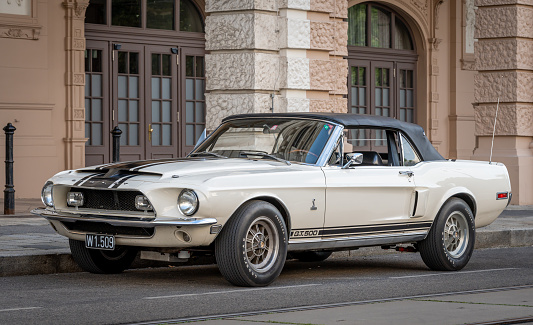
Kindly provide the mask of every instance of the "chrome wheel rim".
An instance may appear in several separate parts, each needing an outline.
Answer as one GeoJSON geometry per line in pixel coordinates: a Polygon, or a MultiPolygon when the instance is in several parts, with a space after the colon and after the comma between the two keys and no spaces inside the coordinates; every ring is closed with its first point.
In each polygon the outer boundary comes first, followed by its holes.
{"type": "Polygon", "coordinates": [[[255,219],[246,232],[246,242],[245,247],[247,260],[252,269],[258,272],[264,273],[272,268],[277,258],[279,250],[279,237],[277,229],[272,221],[264,216],[259,218],[255,219]]]}
{"type": "Polygon", "coordinates": [[[469,229],[467,220],[464,214],[458,211],[455,211],[448,217],[445,224],[444,233],[444,246],[449,255],[454,258],[458,258],[462,256],[466,250],[468,245],[469,239],[469,229]]]}

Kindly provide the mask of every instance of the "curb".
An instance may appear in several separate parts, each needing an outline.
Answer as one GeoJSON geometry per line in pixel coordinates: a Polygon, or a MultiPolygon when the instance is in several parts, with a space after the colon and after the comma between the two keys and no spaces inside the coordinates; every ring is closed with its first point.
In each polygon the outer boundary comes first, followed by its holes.
{"type": "MultiPolygon", "coordinates": [[[[0,277],[11,276],[33,275],[46,274],[82,272],[81,268],[73,261],[71,254],[66,253],[64,254],[54,254],[36,255],[14,256],[0,257],[0,277]]],[[[512,230],[484,231],[476,231],[476,240],[475,249],[533,246],[533,229],[514,229],[512,230]]],[[[168,267],[170,263],[156,262],[136,259],[131,268],[163,267],[168,267]]],[[[201,258],[185,263],[180,263],[176,265],[197,265],[214,264],[213,258],[201,258]]],[[[350,255],[368,255],[368,252],[356,251],[350,251],[350,255]]],[[[335,252],[334,255],[345,256],[347,251],[335,252]]],[[[378,247],[377,251],[381,251],[378,247]]]]}

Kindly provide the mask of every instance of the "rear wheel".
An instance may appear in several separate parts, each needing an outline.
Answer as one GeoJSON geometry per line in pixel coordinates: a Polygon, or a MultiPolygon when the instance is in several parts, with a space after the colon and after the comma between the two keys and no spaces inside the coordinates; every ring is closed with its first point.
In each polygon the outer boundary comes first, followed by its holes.
{"type": "Polygon", "coordinates": [[[117,246],[113,251],[93,249],[86,248],[84,242],[75,240],[69,239],[69,243],[73,259],[83,270],[93,273],[102,274],[109,274],[120,273],[131,266],[137,254],[137,251],[132,249],[121,246],[117,246]]]}
{"type": "Polygon", "coordinates": [[[434,270],[447,271],[460,270],[467,264],[473,252],[475,240],[475,227],[473,214],[470,208],[463,200],[456,198],[452,198],[443,207],[439,213],[426,239],[420,242],[418,246],[423,260],[428,267],[434,270]]]}
{"type": "Polygon", "coordinates": [[[287,250],[287,233],[285,223],[279,211],[272,204],[262,201],[250,201],[245,204],[230,218],[217,238],[215,245],[215,254],[218,266],[225,279],[236,286],[265,286],[273,282],[280,274],[285,262],[287,250]]]}
{"type": "Polygon", "coordinates": [[[302,252],[291,252],[290,255],[294,258],[300,260],[298,261],[307,262],[320,262],[325,260],[333,253],[329,251],[304,251],[302,252]]]}

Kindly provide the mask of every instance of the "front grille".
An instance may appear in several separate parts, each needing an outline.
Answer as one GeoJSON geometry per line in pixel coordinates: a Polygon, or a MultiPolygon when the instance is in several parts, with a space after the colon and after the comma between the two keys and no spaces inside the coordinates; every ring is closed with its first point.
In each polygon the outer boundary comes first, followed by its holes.
{"type": "Polygon", "coordinates": [[[99,209],[123,211],[140,211],[135,206],[135,198],[139,195],[144,195],[138,191],[124,191],[102,190],[85,189],[81,188],[71,188],[71,191],[74,191],[83,193],[84,199],[84,205],[80,208],[95,209],[99,209]]]}
{"type": "Polygon", "coordinates": [[[123,226],[114,226],[107,223],[93,222],[79,221],[74,222],[62,222],[63,225],[70,231],[88,233],[97,233],[113,235],[117,235],[147,237],[152,237],[154,234],[154,228],[131,227],[123,226]]]}

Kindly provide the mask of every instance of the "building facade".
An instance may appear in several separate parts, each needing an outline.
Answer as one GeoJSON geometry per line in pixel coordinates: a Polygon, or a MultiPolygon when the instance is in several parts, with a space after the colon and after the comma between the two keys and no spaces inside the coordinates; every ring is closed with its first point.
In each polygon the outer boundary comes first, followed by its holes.
{"type": "MultiPolygon", "coordinates": [[[[109,162],[111,158],[111,130],[117,126],[121,129],[121,160],[151,159],[183,156],[191,150],[204,129],[213,130],[223,117],[236,113],[309,111],[344,112],[389,116],[421,125],[437,150],[447,158],[489,160],[497,105],[498,109],[492,160],[506,163],[512,179],[513,204],[533,204],[533,89],[529,82],[533,75],[533,24],[533,4],[527,0],[211,0],[0,0],[0,125],[12,122],[15,127],[15,191],[17,198],[39,197],[41,186],[48,177],[58,171],[109,162]]],[[[3,138],[0,155],[4,154],[3,138]]]]}

